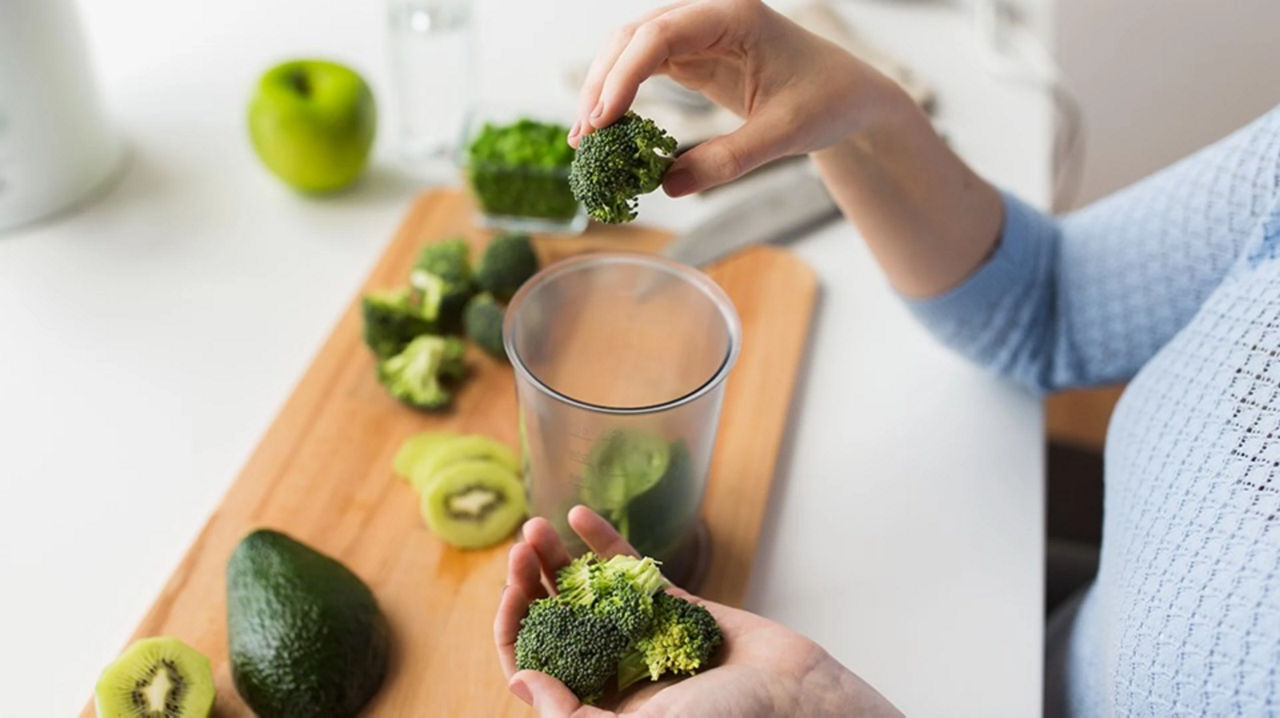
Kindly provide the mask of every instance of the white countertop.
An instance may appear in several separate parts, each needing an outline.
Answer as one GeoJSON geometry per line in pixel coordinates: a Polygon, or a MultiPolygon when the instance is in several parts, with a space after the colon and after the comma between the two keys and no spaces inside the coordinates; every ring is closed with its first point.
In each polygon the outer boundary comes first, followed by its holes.
{"type": "MultiPolygon", "coordinates": [[[[6,589],[0,599],[1,673],[9,690],[4,715],[69,715],[83,705],[101,668],[115,655],[279,408],[380,251],[418,186],[381,162],[353,192],[323,201],[298,198],[265,173],[251,153],[244,131],[244,104],[257,75],[273,60],[320,53],[353,63],[385,98],[388,67],[380,2],[239,0],[205,3],[121,0],[82,7],[106,96],[130,143],[133,158],[119,185],[83,211],[0,236],[0,570],[6,589]]],[[[1031,397],[984,375],[931,341],[894,298],[851,227],[837,222],[791,245],[822,277],[819,307],[747,604],[810,635],[912,715],[1026,716],[1039,711],[1042,637],[1043,462],[1041,405],[1031,397]]],[[[846,2],[841,5],[869,36],[909,59],[939,93],[940,121],[960,152],[991,178],[1042,205],[1047,202],[1051,107],[1034,91],[1001,85],[983,75],[968,19],[945,4],[846,2]]],[[[606,30],[639,13],[647,3],[557,0],[517,3],[480,0],[482,89],[486,96],[567,102],[561,81],[567,61],[587,59],[606,30]]],[[[685,228],[733,196],[730,192],[694,199],[647,198],[641,215],[650,222],[685,228]]]]}

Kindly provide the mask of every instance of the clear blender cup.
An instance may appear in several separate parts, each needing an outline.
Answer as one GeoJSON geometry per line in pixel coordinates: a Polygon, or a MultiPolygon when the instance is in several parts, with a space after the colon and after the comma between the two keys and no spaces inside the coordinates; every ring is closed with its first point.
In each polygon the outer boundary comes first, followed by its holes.
{"type": "Polygon", "coordinates": [[[576,504],[586,504],[606,518],[642,553],[664,561],[667,574],[677,581],[694,566],[699,509],[716,434],[725,381],[737,357],[741,340],[740,322],[730,299],[708,276],[690,267],[653,255],[604,253],[578,256],[550,266],[528,281],[510,302],[504,325],[504,343],[516,375],[525,488],[532,514],[548,518],[574,554],[586,549],[565,523],[567,511],[576,504]]]}

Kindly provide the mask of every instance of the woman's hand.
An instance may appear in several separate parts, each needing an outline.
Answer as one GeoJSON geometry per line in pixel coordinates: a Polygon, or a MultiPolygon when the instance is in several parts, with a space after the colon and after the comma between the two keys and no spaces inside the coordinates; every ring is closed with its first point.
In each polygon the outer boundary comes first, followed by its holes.
{"type": "Polygon", "coordinates": [[[758,0],[684,0],[652,12],[615,34],[593,62],[581,91],[579,112],[568,141],[576,146],[579,137],[615,122],[630,106],[642,81],[654,74],[664,74],[738,114],[745,121],[738,130],[702,144],[680,156],[664,177],[664,187],[670,196],[684,195],[727,182],[762,164],[782,156],[810,153],[842,212],[856,224],[894,286],[906,296],[934,296],[958,284],[989,256],[998,238],[1004,211],[1000,194],[970,170],[935,132],[930,121],[895,83],[835,45],[799,27],[758,0]]]}
{"type": "Polygon", "coordinates": [[[581,91],[577,121],[569,135],[575,147],[580,136],[613,123],[630,107],[640,83],[653,74],[664,74],[746,119],[739,130],[698,146],[680,157],[663,180],[666,191],[676,197],[724,183],[774,158],[822,149],[848,135],[858,118],[854,100],[868,84],[892,84],[836,46],[794,24],[758,0],[689,0],[662,7],[616,33],[592,63],[581,91]]]}
{"type": "MultiPolygon", "coordinates": [[[[744,611],[695,598],[677,588],[672,593],[700,602],[715,616],[726,641],[713,668],[690,678],[649,684],[626,695],[612,710],[640,716],[674,715],[743,717],[784,715],[825,716],[896,716],[901,714],[872,688],[842,666],[814,642],[778,624],[744,611]]],[[[547,520],[535,517],[524,524],[524,540],[511,547],[507,580],[493,627],[500,662],[509,681],[509,689],[545,717],[616,715],[610,710],[584,705],[560,681],[533,670],[516,671],[514,646],[520,623],[532,600],[547,596],[557,570],[569,562],[569,555],[547,520]]],[[[621,553],[639,555],[603,518],[581,506],[570,511],[569,524],[596,554],[606,558],[621,553]]]]}

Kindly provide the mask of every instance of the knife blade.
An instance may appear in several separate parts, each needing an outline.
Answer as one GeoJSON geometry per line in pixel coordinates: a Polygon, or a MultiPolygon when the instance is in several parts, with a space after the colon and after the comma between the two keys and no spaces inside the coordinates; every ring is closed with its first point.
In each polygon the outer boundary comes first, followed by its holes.
{"type": "Polygon", "coordinates": [[[839,209],[819,178],[803,163],[782,168],[762,186],[736,202],[718,211],[689,231],[675,238],[660,252],[663,256],[694,266],[703,266],[746,247],[788,237],[839,214],[839,209]]]}

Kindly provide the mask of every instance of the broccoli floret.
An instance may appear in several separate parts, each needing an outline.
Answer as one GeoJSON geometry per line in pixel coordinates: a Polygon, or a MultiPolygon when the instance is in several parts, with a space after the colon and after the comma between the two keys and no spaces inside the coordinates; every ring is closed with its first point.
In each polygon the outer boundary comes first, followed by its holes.
{"type": "Polygon", "coordinates": [[[672,675],[692,675],[705,668],[723,639],[718,624],[705,607],[663,592],[654,598],[653,618],[648,630],[618,662],[618,686],[621,690],[646,677],[653,681],[672,675]]]}
{"type": "Polygon", "coordinates": [[[622,223],[636,219],[637,196],[657,190],[666,171],[674,161],[673,155],[677,148],[677,141],[650,120],[629,111],[614,124],[582,137],[569,171],[569,184],[575,197],[582,202],[592,217],[604,223],[622,223]]]}
{"type": "Polygon", "coordinates": [[[520,670],[530,669],[540,671],[559,679],[584,702],[590,703],[599,698],[616,671],[619,659],[627,650],[632,641],[614,622],[555,597],[536,600],[531,605],[528,615],[522,620],[515,647],[516,666],[520,670]]]}
{"type": "Polygon", "coordinates": [[[407,344],[418,336],[436,331],[438,327],[439,296],[421,293],[416,300],[407,288],[393,291],[377,291],[362,296],[361,306],[364,323],[364,341],[381,360],[401,352],[407,344]]]}
{"type": "Polygon", "coordinates": [[[647,676],[655,680],[664,675],[691,674],[703,669],[722,640],[718,626],[706,608],[660,592],[669,585],[653,559],[618,555],[605,562],[590,552],[564,566],[556,576],[558,595],[533,602],[516,640],[516,667],[538,670],[558,678],[585,702],[595,701],[616,674],[620,690],[647,676]]]}
{"type": "Polygon", "coordinates": [[[557,574],[557,586],[561,600],[586,609],[615,623],[625,634],[634,639],[644,634],[652,619],[654,607],[653,595],[668,585],[653,559],[619,555],[603,562],[591,553],[587,553],[572,562],[557,574]]]}
{"type": "Polygon", "coordinates": [[[434,409],[444,408],[450,403],[452,392],[444,386],[445,382],[462,378],[466,368],[463,363],[464,344],[459,338],[424,335],[411,340],[401,352],[379,362],[377,368],[379,380],[392,396],[408,404],[419,408],[434,409]]]}
{"type": "Polygon", "coordinates": [[[439,308],[437,313],[440,324],[451,327],[456,326],[464,306],[474,292],[474,286],[471,267],[469,261],[469,246],[463,238],[453,238],[427,244],[422,248],[410,274],[410,283],[416,294],[421,296],[425,306],[429,297],[438,297],[435,302],[439,308]]]}
{"type": "Polygon", "coordinates": [[[490,242],[481,259],[476,272],[476,280],[480,287],[491,294],[497,299],[504,302],[509,300],[524,282],[538,271],[539,263],[528,236],[524,234],[507,234],[498,236],[490,242]]]}
{"type": "Polygon", "coordinates": [[[475,296],[469,301],[464,312],[464,327],[467,335],[479,346],[493,356],[500,358],[506,357],[503,341],[503,328],[504,310],[489,293],[482,293],[475,296]]]}

